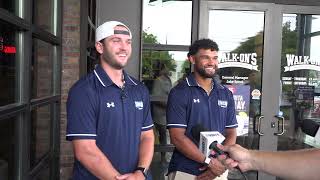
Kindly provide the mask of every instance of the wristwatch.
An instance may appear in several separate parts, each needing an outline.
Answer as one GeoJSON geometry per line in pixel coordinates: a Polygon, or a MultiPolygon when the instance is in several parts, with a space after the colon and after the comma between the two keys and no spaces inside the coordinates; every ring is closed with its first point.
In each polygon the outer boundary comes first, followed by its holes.
{"type": "Polygon", "coordinates": [[[206,157],[204,163],[205,165],[209,165],[211,160],[209,157],[206,157]]]}
{"type": "Polygon", "coordinates": [[[137,167],[135,170],[137,171],[138,170],[142,172],[146,179],[147,177],[148,169],[143,167],[137,167]]]}

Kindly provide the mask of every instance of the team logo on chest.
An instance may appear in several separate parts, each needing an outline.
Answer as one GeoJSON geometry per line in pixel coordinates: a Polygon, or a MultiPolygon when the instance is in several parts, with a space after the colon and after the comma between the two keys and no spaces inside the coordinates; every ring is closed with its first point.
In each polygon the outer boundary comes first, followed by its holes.
{"type": "Polygon", "coordinates": [[[135,106],[138,110],[142,110],[143,108],[143,102],[141,101],[135,101],[135,106]]]}
{"type": "Polygon", "coordinates": [[[200,103],[200,99],[198,98],[194,98],[193,101],[193,103],[200,103]]]}
{"type": "Polygon", "coordinates": [[[221,108],[226,108],[228,106],[228,102],[223,100],[218,100],[218,106],[223,107],[221,108]]]}
{"type": "Polygon", "coordinates": [[[108,102],[106,103],[107,107],[107,108],[111,108],[115,107],[115,106],[114,102],[108,102]]]}

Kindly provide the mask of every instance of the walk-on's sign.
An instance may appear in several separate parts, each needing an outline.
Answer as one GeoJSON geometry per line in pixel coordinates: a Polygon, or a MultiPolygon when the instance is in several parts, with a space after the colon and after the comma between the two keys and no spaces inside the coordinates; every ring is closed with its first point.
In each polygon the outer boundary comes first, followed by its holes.
{"type": "Polygon", "coordinates": [[[293,54],[286,54],[287,66],[284,67],[284,72],[299,70],[311,70],[320,71],[320,58],[317,59],[311,58],[308,56],[297,56],[293,54]]]}
{"type": "Polygon", "coordinates": [[[219,56],[219,62],[218,66],[219,68],[234,67],[238,67],[247,69],[251,70],[255,70],[258,71],[257,58],[257,53],[221,53],[219,56]]]}

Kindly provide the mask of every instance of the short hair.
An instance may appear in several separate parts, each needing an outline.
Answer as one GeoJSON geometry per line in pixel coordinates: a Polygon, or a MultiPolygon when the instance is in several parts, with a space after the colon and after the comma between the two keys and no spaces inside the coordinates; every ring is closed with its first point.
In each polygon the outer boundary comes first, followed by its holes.
{"type": "Polygon", "coordinates": [[[199,50],[200,49],[209,49],[213,51],[219,51],[219,48],[216,42],[215,42],[210,39],[199,39],[201,40],[197,40],[189,47],[189,51],[187,55],[189,58],[191,55],[195,55],[199,50]]]}

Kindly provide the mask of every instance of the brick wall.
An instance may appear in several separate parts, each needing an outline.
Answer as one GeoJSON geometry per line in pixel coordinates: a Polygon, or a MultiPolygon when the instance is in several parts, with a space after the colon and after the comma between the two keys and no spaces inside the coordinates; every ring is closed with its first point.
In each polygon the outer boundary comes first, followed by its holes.
{"type": "Polygon", "coordinates": [[[70,179],[72,173],[73,163],[73,153],[71,143],[65,140],[66,128],[66,102],[68,93],[70,88],[79,78],[79,70],[80,48],[80,0],[63,0],[63,27],[62,34],[63,32],[62,57],[62,67],[61,98],[61,122],[60,126],[61,128],[61,132],[60,139],[61,137],[60,152],[60,180],[66,180],[70,179]]]}

